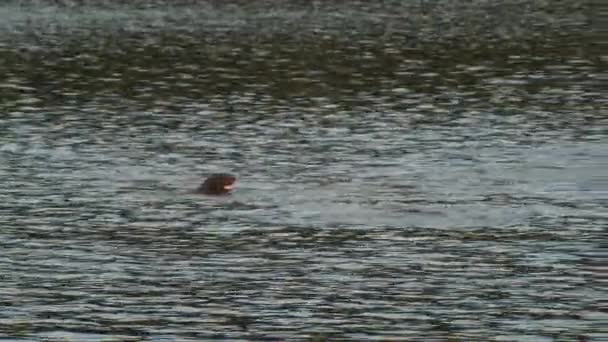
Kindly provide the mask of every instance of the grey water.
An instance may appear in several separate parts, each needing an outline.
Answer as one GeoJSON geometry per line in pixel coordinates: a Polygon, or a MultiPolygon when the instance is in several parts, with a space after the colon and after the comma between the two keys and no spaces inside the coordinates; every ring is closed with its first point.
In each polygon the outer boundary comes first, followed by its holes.
{"type": "Polygon", "coordinates": [[[376,2],[220,1],[8,1],[0,7],[0,341],[365,341],[600,341],[606,339],[606,228],[608,224],[608,98],[603,90],[607,58],[598,47],[592,9],[576,1],[382,1],[376,2]],[[238,177],[237,189],[230,196],[208,197],[189,193],[212,172],[232,172],[238,177]]]}

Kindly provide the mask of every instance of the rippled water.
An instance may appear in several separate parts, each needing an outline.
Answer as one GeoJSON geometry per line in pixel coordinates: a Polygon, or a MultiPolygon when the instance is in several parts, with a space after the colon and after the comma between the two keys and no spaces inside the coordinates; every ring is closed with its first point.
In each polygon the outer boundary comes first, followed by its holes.
{"type": "Polygon", "coordinates": [[[63,2],[62,7],[22,1],[0,6],[0,171],[3,181],[0,194],[0,335],[14,341],[181,341],[220,340],[571,341],[599,341],[606,338],[604,249],[608,207],[607,101],[601,83],[607,58],[597,53],[587,22],[588,9],[574,2],[413,1],[403,4],[265,2],[256,6],[235,1],[227,5],[210,2],[169,6],[157,3],[97,6],[63,2]],[[231,196],[216,198],[189,194],[207,174],[225,170],[239,176],[238,188],[231,196]]]}

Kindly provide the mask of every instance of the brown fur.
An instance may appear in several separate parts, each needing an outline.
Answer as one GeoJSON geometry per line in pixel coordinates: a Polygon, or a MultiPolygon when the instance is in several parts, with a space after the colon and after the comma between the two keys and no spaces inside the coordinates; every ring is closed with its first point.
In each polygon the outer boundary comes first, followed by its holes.
{"type": "Polygon", "coordinates": [[[220,195],[229,193],[231,190],[224,187],[235,183],[236,179],[233,175],[224,173],[219,173],[210,175],[199,187],[195,192],[208,195],[220,195]]]}

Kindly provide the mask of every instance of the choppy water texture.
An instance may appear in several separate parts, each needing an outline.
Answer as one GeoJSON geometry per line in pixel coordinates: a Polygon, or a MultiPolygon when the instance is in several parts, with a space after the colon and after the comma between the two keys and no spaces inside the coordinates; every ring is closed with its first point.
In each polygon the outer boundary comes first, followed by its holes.
{"type": "Polygon", "coordinates": [[[24,1],[0,5],[0,335],[14,341],[138,341],[265,340],[364,341],[598,341],[606,339],[605,282],[605,238],[608,215],[607,99],[599,83],[607,63],[595,43],[594,10],[572,1],[446,1],[393,2],[287,2],[103,3],[57,1],[53,6],[24,1]],[[239,189],[229,197],[212,198],[189,194],[207,173],[229,171],[239,176],[239,189]]]}

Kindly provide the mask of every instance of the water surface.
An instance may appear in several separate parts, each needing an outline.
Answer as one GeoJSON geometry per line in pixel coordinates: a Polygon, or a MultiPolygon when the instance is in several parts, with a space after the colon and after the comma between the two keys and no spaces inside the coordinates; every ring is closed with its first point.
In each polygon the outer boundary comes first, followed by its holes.
{"type": "Polygon", "coordinates": [[[0,195],[0,335],[15,341],[59,340],[92,341],[309,340],[602,341],[606,316],[599,299],[606,297],[602,245],[608,220],[607,131],[606,98],[599,83],[607,61],[594,47],[587,9],[575,2],[473,2],[433,1],[372,5],[356,2],[312,5],[305,2],[250,4],[139,2],[133,5],[76,3],[57,5],[22,1],[0,6],[0,174],[3,180],[0,195]],[[239,177],[239,187],[231,196],[216,198],[188,194],[208,173],[230,171],[239,177]]]}

